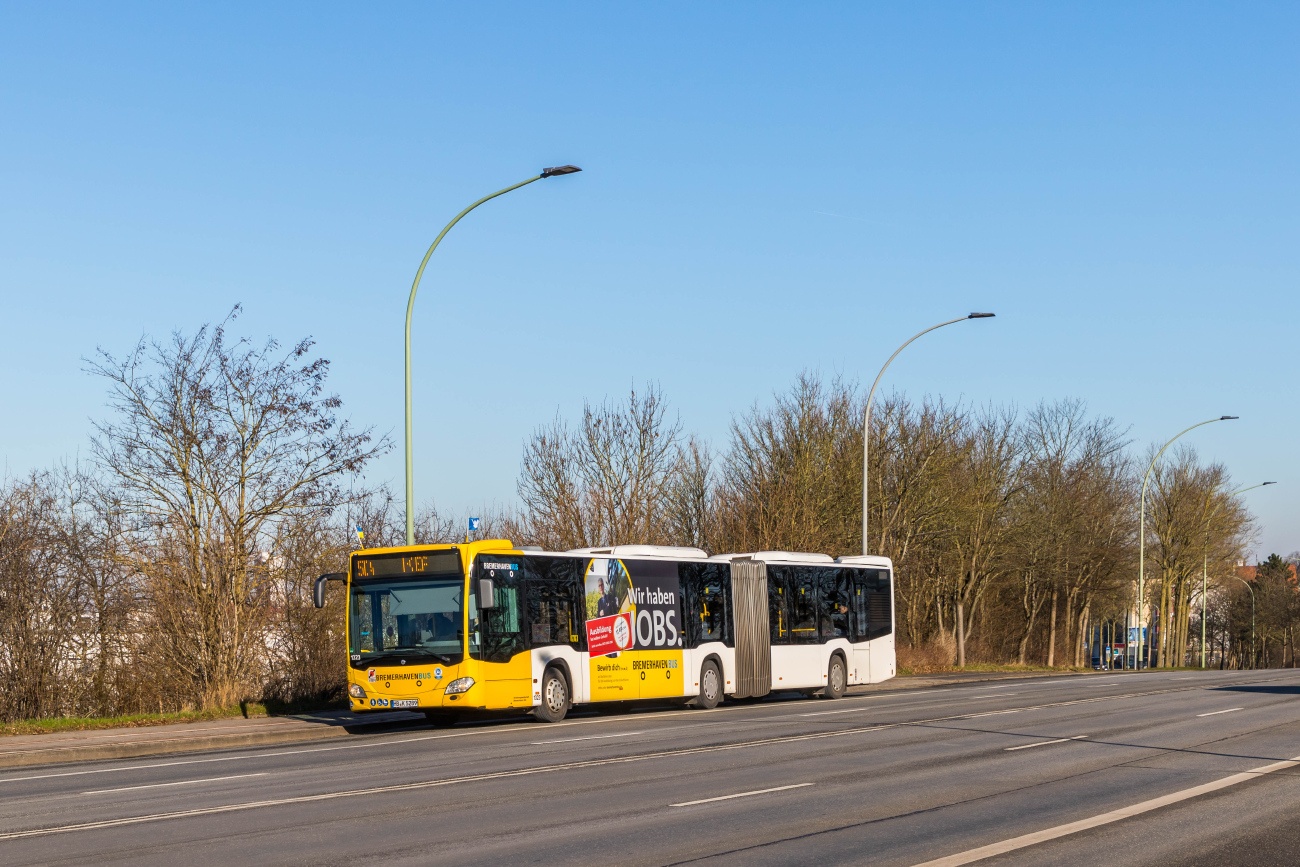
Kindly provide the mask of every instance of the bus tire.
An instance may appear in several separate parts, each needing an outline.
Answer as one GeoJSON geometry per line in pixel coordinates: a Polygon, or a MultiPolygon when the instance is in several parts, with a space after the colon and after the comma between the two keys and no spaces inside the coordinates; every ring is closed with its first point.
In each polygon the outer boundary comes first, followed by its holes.
{"type": "Polygon", "coordinates": [[[458,719],[458,714],[453,712],[437,711],[424,711],[424,715],[427,721],[436,728],[444,728],[454,726],[458,719]]]}
{"type": "Polygon", "coordinates": [[[847,675],[846,668],[843,658],[837,654],[833,654],[829,664],[827,678],[827,685],[822,692],[823,696],[830,699],[837,699],[844,696],[847,684],[847,675]]]}
{"type": "Polygon", "coordinates": [[[543,676],[541,687],[541,702],[534,710],[534,717],[541,721],[551,723],[561,721],[567,713],[569,702],[569,692],[566,680],[556,668],[547,668],[543,676]]]}
{"type": "Polygon", "coordinates": [[[717,667],[713,660],[708,660],[702,667],[700,677],[700,692],[695,703],[696,708],[709,709],[715,708],[721,701],[723,696],[722,679],[717,667]]]}

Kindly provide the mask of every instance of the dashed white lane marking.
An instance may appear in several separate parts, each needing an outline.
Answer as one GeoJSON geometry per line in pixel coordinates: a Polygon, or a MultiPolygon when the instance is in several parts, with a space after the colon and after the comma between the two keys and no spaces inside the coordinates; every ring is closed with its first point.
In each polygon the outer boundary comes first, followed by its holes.
{"type": "MultiPolygon", "coordinates": [[[[19,776],[0,777],[0,783],[18,782],[97,774],[126,772],[184,765],[234,761],[316,753],[378,748],[425,741],[513,733],[519,729],[512,727],[487,728],[350,744],[273,751],[198,759],[178,760],[163,762],[19,776]]],[[[654,720],[670,720],[688,714],[693,716],[725,714],[729,711],[753,710],[745,706],[733,707],[720,707],[709,710],[662,711],[655,714],[654,720]]],[[[925,690],[918,690],[914,693],[888,693],[881,695],[864,695],[848,697],[849,701],[897,698],[926,700],[925,690]]],[[[1119,700],[1159,693],[1161,689],[1150,692],[1139,692],[1042,706],[1049,707],[1104,700],[1119,700]]],[[[570,720],[551,726],[558,729],[571,726],[610,723],[609,718],[570,720]]],[[[795,716],[778,712],[784,709],[779,705],[771,705],[776,712],[740,721],[760,723],[769,719],[795,716]]],[[[1039,684],[1018,684],[1017,689],[1027,686],[1066,685],[1077,682],[1073,678],[1039,684]]],[[[1268,678],[1262,682],[1293,680],[1298,675],[1268,678]]]]}
{"type": "Polygon", "coordinates": [[[1019,712],[1023,709],[1013,709],[994,712],[989,712],[959,717],[958,719],[972,719],[989,716],[1010,714],[1019,712]]]}
{"type": "Polygon", "coordinates": [[[1041,746],[1080,740],[1090,737],[1086,735],[1074,736],[1076,737],[1064,738],[1040,742],[1005,748],[1005,751],[1016,751],[1041,746]]]}
{"type": "Polygon", "coordinates": [[[820,740],[889,729],[898,726],[873,726],[833,732],[769,738],[739,743],[687,748],[604,759],[580,761],[392,785],[192,809],[4,833],[0,833],[1,841],[183,818],[203,816],[270,807],[390,793],[414,791],[467,783],[529,776],[564,770],[582,769],[728,751],[811,740],[820,740]]]}
{"type": "Polygon", "coordinates": [[[267,772],[254,773],[202,779],[116,788],[83,792],[82,795],[90,795],[131,791],[146,789],[191,785],[219,781],[265,776],[267,772]]]}
{"type": "Polygon", "coordinates": [[[1242,707],[1228,709],[1200,714],[1196,715],[1199,718],[1238,711],[1243,709],[1242,707]]]}
{"type": "Polygon", "coordinates": [[[556,744],[599,739],[606,739],[619,738],[642,734],[644,734],[644,730],[611,734],[559,739],[536,742],[531,742],[531,745],[541,745],[556,744]]]}
{"type": "MultiPolygon", "coordinates": [[[[807,713],[798,714],[799,717],[815,717],[829,715],[834,715],[881,710],[881,708],[874,706],[864,706],[839,710],[807,713]]],[[[977,699],[971,700],[979,700],[984,698],[1008,696],[1012,696],[1017,693],[1000,693],[992,696],[981,696],[977,699]]],[[[890,710],[911,710],[908,708],[890,708],[890,710]]],[[[922,709],[920,708],[910,708],[913,709],[922,709]]],[[[924,706],[930,707],[935,705],[924,706]]]]}
{"type": "Polygon", "coordinates": [[[1256,768],[1201,785],[1078,821],[1057,826],[918,864],[914,867],[957,867],[1114,822],[1255,779],[1261,776],[1300,765],[1300,756],[1291,759],[1256,768]]]}
{"type": "Polygon", "coordinates": [[[668,805],[672,807],[682,807],[746,797],[806,787],[813,785],[812,783],[803,783],[746,792],[673,804],[668,805]]]}

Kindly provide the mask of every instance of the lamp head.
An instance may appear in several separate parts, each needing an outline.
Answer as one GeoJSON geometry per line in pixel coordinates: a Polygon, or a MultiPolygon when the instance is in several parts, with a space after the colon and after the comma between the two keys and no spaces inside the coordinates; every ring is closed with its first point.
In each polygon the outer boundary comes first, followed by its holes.
{"type": "Polygon", "coordinates": [[[1277,482],[1273,481],[1268,481],[1270,482],[1265,482],[1260,486],[1264,486],[1277,484],[1277,482]]]}
{"type": "Polygon", "coordinates": [[[582,169],[574,165],[567,165],[563,166],[543,168],[541,175],[544,178],[570,174],[582,171],[582,169]]]}
{"type": "Polygon", "coordinates": [[[996,314],[989,312],[973,312],[968,315],[967,319],[972,319],[993,318],[996,314]]]}
{"type": "Polygon", "coordinates": [[[1240,418],[1236,416],[1222,415],[1219,420],[1235,420],[1240,418]]]}

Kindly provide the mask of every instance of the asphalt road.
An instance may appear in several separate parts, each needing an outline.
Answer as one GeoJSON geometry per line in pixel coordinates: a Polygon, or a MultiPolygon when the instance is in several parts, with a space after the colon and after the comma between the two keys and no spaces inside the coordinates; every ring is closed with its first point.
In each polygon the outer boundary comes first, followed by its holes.
{"type": "Polygon", "coordinates": [[[1105,674],[993,682],[854,696],[838,701],[791,698],[701,710],[678,709],[576,717],[555,725],[523,721],[442,729],[412,728],[324,743],[30,769],[0,774],[0,864],[355,864],[860,864],[909,865],[1094,863],[1107,856],[1127,865],[1294,864],[1300,853],[1300,671],[1261,672],[1105,674]]]}

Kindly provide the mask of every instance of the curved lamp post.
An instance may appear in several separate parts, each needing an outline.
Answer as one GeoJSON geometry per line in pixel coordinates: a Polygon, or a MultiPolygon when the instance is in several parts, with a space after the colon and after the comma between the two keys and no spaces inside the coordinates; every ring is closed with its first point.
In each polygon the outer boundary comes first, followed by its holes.
{"type": "MultiPolygon", "coordinates": [[[[1205,544],[1203,552],[1202,618],[1201,643],[1201,668],[1206,669],[1206,636],[1207,600],[1208,544],[1209,524],[1212,519],[1225,500],[1221,500],[1206,517],[1205,544]]],[[[1265,486],[1277,484],[1270,481],[1242,488],[1227,495],[1226,500],[1248,491],[1265,486]]]]}
{"type": "Polygon", "coordinates": [[[495,192],[476,201],[456,215],[439,234],[426,253],[417,271],[408,302],[405,323],[405,466],[406,488],[406,545],[414,545],[414,505],[413,480],[411,344],[411,322],[414,302],[423,272],[432,254],[448,231],[462,218],[471,211],[489,200],[544,178],[569,174],[581,171],[576,165],[545,168],[539,175],[495,192]]]}
{"type": "Polygon", "coordinates": [[[940,323],[918,333],[897,348],[881,369],[871,387],[865,409],[864,432],[863,501],[862,532],[863,555],[868,554],[869,488],[869,450],[871,410],[876,389],[885,372],[896,356],[912,342],[925,334],[942,327],[971,319],[994,318],[994,313],[970,313],[968,316],[940,323]]]}
{"type": "Polygon", "coordinates": [[[1240,417],[1225,415],[1195,424],[1182,431],[1163,445],[1154,457],[1144,477],[1141,491],[1140,514],[1140,532],[1139,536],[1140,556],[1138,598],[1138,627],[1135,669],[1140,670],[1143,658],[1145,622],[1144,569],[1145,537],[1145,497],[1150,475],[1163,452],[1175,441],[1183,435],[1196,428],[1211,423],[1227,420],[1234,420],[1240,417]]]}

